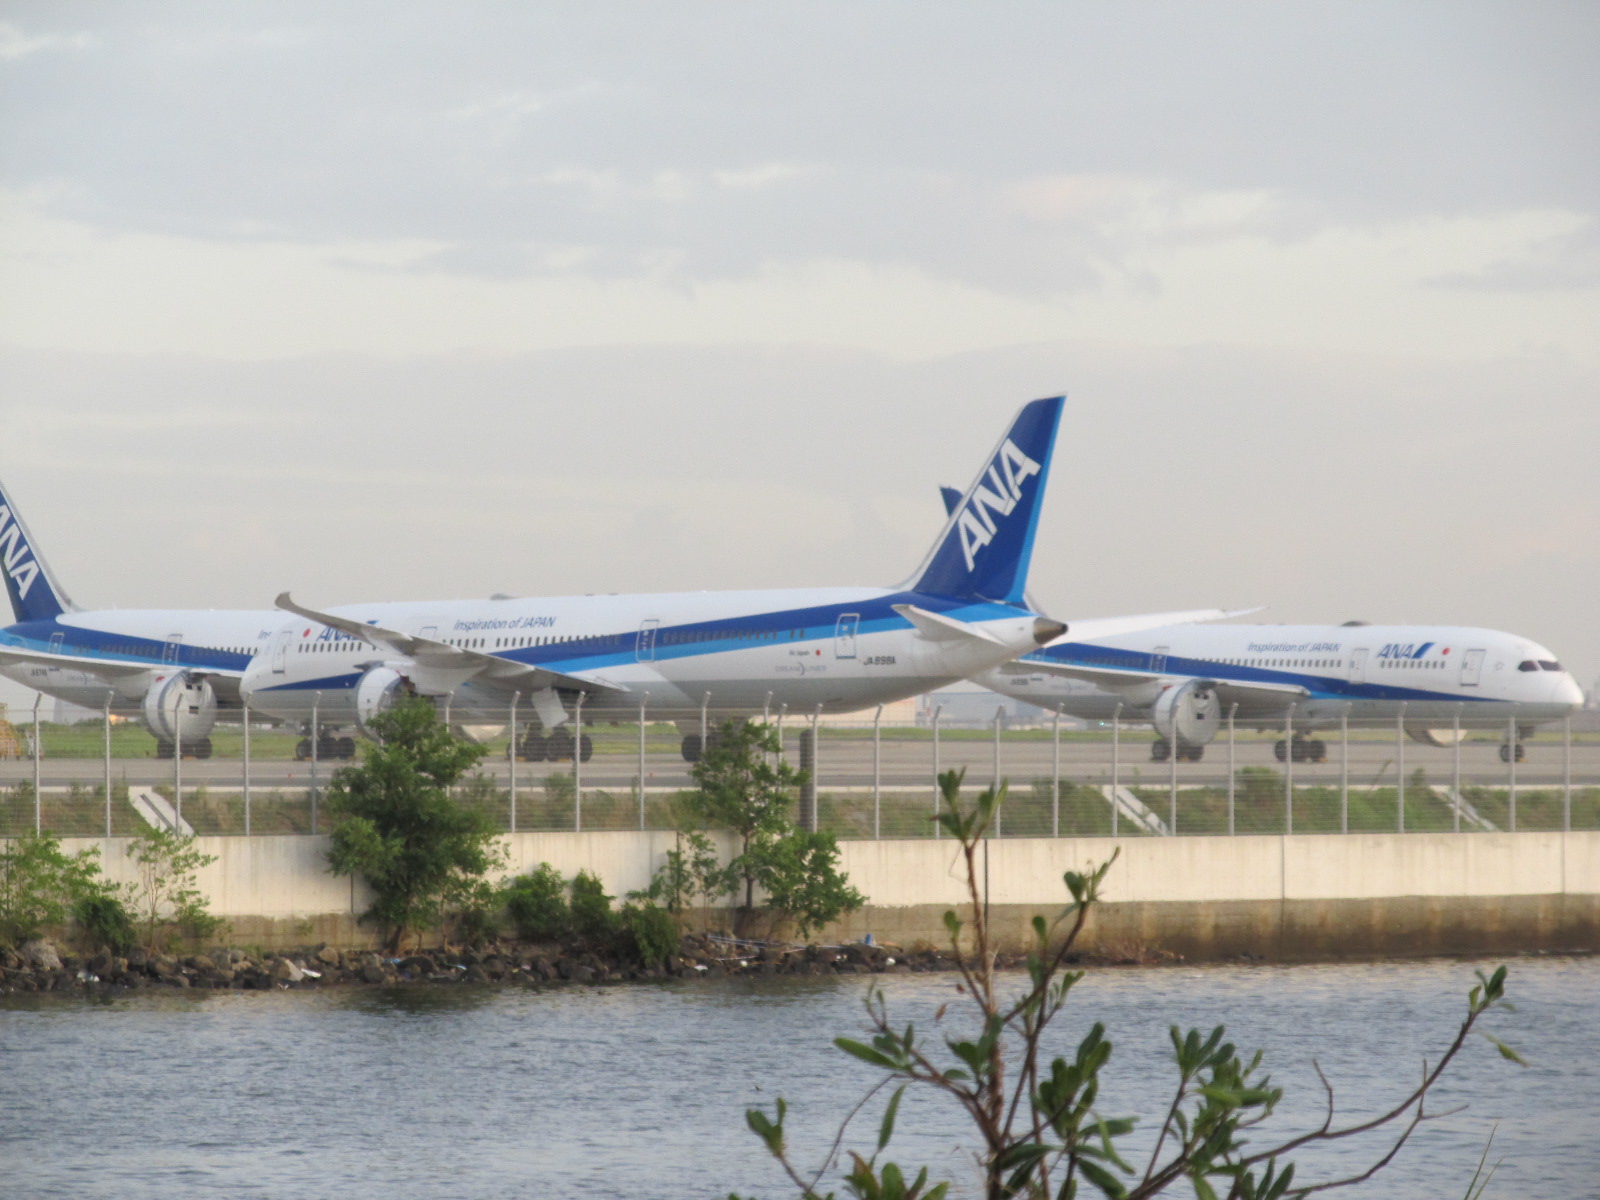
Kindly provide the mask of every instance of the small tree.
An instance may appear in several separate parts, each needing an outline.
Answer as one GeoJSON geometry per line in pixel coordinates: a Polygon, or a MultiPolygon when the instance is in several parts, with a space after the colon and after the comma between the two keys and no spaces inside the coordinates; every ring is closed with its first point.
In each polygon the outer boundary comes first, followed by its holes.
{"type": "Polygon", "coordinates": [[[848,883],[846,875],[838,869],[838,843],[832,834],[794,829],[779,837],[758,836],[749,853],[755,864],[757,878],[768,899],[768,907],[775,917],[793,920],[802,938],[864,905],[865,896],[848,883]]]}
{"type": "Polygon", "coordinates": [[[69,855],[62,850],[59,839],[50,833],[30,833],[0,843],[0,944],[17,945],[41,934],[46,927],[64,925],[78,900],[105,893],[108,886],[100,878],[98,849],[92,848],[69,855]]]}
{"type": "MultiPolygon", "coordinates": [[[[947,1032],[931,1043],[913,1027],[891,1024],[885,994],[873,988],[866,999],[871,1043],[838,1037],[837,1047],[885,1073],[852,1115],[880,1089],[894,1084],[870,1158],[854,1153],[845,1181],[851,1196],[873,1200],[941,1200],[950,1184],[931,1183],[925,1166],[912,1179],[898,1164],[878,1161],[893,1136],[900,1099],[909,1086],[933,1091],[951,1099],[969,1118],[985,1199],[1073,1197],[1095,1190],[1112,1200],[1139,1200],[1185,1185],[1201,1200],[1275,1200],[1363,1181],[1383,1167],[1423,1122],[1439,1114],[1426,1111],[1429,1094],[1485,1013],[1503,1005],[1505,968],[1480,976],[1456,1035],[1433,1065],[1424,1062],[1418,1086],[1383,1112],[1343,1125],[1336,1121],[1333,1089],[1324,1078],[1325,1114],[1319,1125],[1299,1134],[1269,1141],[1257,1129],[1273,1115],[1284,1092],[1260,1071],[1261,1053],[1244,1059],[1219,1025],[1207,1034],[1170,1028],[1177,1082],[1142,1170],[1127,1162],[1132,1120],[1101,1115],[1102,1073],[1113,1051],[1104,1026],[1096,1021],[1070,1057],[1046,1058],[1047,1032],[1084,973],[1064,969],[1112,862],[1085,873],[1064,873],[1071,901],[1054,923],[1035,917],[1025,988],[1013,999],[1000,996],[977,856],[1007,788],[987,788],[969,809],[959,801],[963,771],[941,774],[941,826],[958,843],[972,915],[971,932],[953,910],[944,915],[962,978],[957,990],[970,1015],[971,1029],[947,1032]],[[1391,1131],[1367,1169],[1316,1184],[1297,1183],[1292,1154],[1307,1146],[1380,1131],[1391,1131]]],[[[747,1110],[746,1121],[785,1170],[804,1200],[814,1200],[827,1164],[807,1178],[790,1159],[785,1134],[786,1106],[780,1097],[773,1118],[760,1109],[747,1110]]],[[[1490,1037],[1505,1057],[1521,1062],[1512,1049],[1490,1037]]],[[[836,1152],[847,1132],[848,1116],[833,1143],[836,1152]]]]}
{"type": "Polygon", "coordinates": [[[685,800],[690,812],[707,826],[730,829],[740,838],[740,852],[729,865],[743,886],[745,912],[753,911],[755,890],[761,870],[759,859],[751,853],[758,839],[767,842],[782,837],[795,829],[789,815],[792,792],[806,781],[806,774],[793,768],[783,759],[776,731],[772,727],[747,721],[725,721],[690,772],[699,789],[685,800]]]}
{"type": "Polygon", "coordinates": [[[454,735],[442,724],[428,699],[404,698],[369,723],[380,744],[368,748],[360,765],[339,770],[334,777],[328,792],[330,809],[341,818],[333,830],[329,861],[335,874],[364,876],[375,895],[363,918],[383,928],[389,952],[396,953],[407,930],[437,924],[452,902],[475,896],[473,884],[501,861],[494,845],[497,832],[489,815],[457,803],[448,792],[484,755],[487,749],[454,735]]]}
{"type": "Polygon", "coordinates": [[[202,940],[213,935],[227,923],[210,913],[208,903],[197,885],[197,871],[216,861],[216,856],[203,853],[195,848],[196,837],[150,826],[130,841],[126,850],[138,869],[139,881],[127,888],[130,903],[143,922],[146,943],[155,948],[164,948],[168,931],[186,938],[202,940]]]}

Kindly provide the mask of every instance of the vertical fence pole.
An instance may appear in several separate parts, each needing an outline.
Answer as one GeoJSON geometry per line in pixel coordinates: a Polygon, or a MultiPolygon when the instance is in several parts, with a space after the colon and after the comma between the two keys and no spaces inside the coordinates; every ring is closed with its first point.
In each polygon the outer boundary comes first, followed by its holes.
{"type": "Polygon", "coordinates": [[[1118,795],[1120,786],[1119,771],[1119,745],[1121,700],[1115,704],[1112,725],[1111,760],[1111,835],[1114,839],[1119,833],[1119,820],[1120,800],[1118,795]]]}
{"type": "Polygon", "coordinates": [[[785,755],[783,737],[783,725],[787,707],[787,703],[782,703],[780,707],[776,723],[777,727],[778,743],[779,748],[778,755],[780,764],[784,759],[785,755]]]}
{"type": "MultiPolygon", "coordinates": [[[[818,729],[822,704],[818,703],[815,707],[811,722],[812,772],[811,787],[813,797],[817,796],[817,783],[820,776],[820,742],[818,729]]],[[[811,808],[810,832],[817,832],[820,826],[820,803],[818,799],[813,801],[811,808]]]]}
{"type": "Polygon", "coordinates": [[[111,763],[111,731],[110,714],[112,695],[108,690],[105,702],[103,721],[104,765],[104,779],[105,837],[112,837],[112,786],[111,763]]]}
{"type": "Polygon", "coordinates": [[[1508,831],[1516,832],[1517,798],[1517,773],[1516,769],[1517,743],[1515,717],[1508,720],[1508,739],[1505,747],[1508,764],[1508,831]]]}
{"type": "Polygon", "coordinates": [[[242,708],[243,810],[245,836],[250,836],[252,829],[252,813],[250,743],[250,713],[247,701],[242,708]]]}
{"type": "MultiPolygon", "coordinates": [[[[320,691],[314,694],[311,724],[311,780],[310,803],[310,832],[315,835],[318,831],[320,731],[319,717],[320,691]]],[[[446,724],[448,724],[448,711],[449,701],[447,697],[446,724]]]]}
{"type": "Polygon", "coordinates": [[[881,758],[880,727],[883,705],[879,703],[875,713],[873,727],[873,836],[875,840],[881,838],[881,758]]]}
{"type": "Polygon", "coordinates": [[[582,832],[581,820],[583,791],[581,775],[582,753],[582,709],[587,693],[579,692],[575,700],[573,719],[573,751],[575,815],[575,832],[582,832]]]}
{"type": "Polygon", "coordinates": [[[38,692],[33,707],[33,795],[35,815],[35,835],[42,833],[41,751],[42,744],[41,737],[40,710],[43,694],[38,692]]]}
{"type": "MultiPolygon", "coordinates": [[[[932,738],[933,807],[934,817],[938,818],[941,795],[939,787],[940,761],[940,752],[939,733],[942,704],[937,704],[934,709],[931,720],[932,738]]],[[[940,827],[935,819],[933,834],[935,838],[940,837],[940,827]]]]}
{"type": "Polygon", "coordinates": [[[517,779],[518,741],[517,711],[520,699],[520,689],[513,694],[508,716],[509,737],[508,742],[508,820],[509,832],[513,833],[517,831],[517,779]]]}
{"type": "Polygon", "coordinates": [[[708,744],[709,733],[708,720],[708,710],[711,693],[708,691],[703,694],[700,716],[700,755],[704,754],[708,744]]]}
{"type": "Polygon", "coordinates": [[[1179,740],[1177,734],[1177,713],[1174,709],[1172,724],[1172,735],[1168,738],[1169,748],[1169,833],[1175,836],[1178,832],[1178,754],[1179,740]]]}
{"type": "MultiPolygon", "coordinates": [[[[764,728],[770,721],[770,707],[773,696],[773,692],[769,690],[764,701],[762,721],[764,728]]],[[[777,760],[773,760],[774,767],[777,760]]]]}
{"type": "Polygon", "coordinates": [[[638,758],[638,795],[640,828],[642,832],[646,827],[646,803],[645,790],[646,768],[646,709],[650,693],[646,691],[641,695],[639,715],[638,758]]]}
{"type": "Polygon", "coordinates": [[[1572,788],[1571,771],[1571,719],[1569,714],[1564,720],[1563,729],[1564,738],[1563,743],[1563,832],[1571,832],[1571,792],[1572,788]]]}
{"type": "Polygon", "coordinates": [[[181,764],[182,760],[182,736],[183,698],[180,692],[178,704],[174,711],[174,751],[173,755],[174,801],[175,817],[180,830],[183,821],[181,764]]]}
{"type": "Polygon", "coordinates": [[[1461,736],[1460,721],[1462,705],[1458,703],[1453,720],[1452,819],[1452,831],[1460,833],[1461,807],[1463,799],[1461,789],[1461,736]]]}
{"type": "MultiPolygon", "coordinates": [[[[1004,713],[1004,706],[998,706],[994,720],[993,769],[992,785],[998,801],[1000,787],[1001,765],[1001,724],[1004,713]]],[[[997,803],[995,813],[993,836],[1003,836],[1003,807],[997,803]]]]}
{"type": "Polygon", "coordinates": [[[1293,834],[1293,816],[1294,774],[1293,769],[1294,753],[1293,730],[1293,717],[1296,706],[1296,702],[1291,702],[1287,708],[1285,731],[1285,824],[1284,829],[1286,834],[1293,834]]]}
{"type": "Polygon", "coordinates": [[[1404,804],[1405,800],[1405,753],[1404,714],[1408,702],[1402,701],[1397,715],[1396,732],[1396,753],[1397,807],[1396,830],[1401,833],[1405,832],[1404,804]]]}
{"type": "Polygon", "coordinates": [[[1058,709],[1053,716],[1052,742],[1052,837],[1058,838],[1060,833],[1060,712],[1058,709]]]}
{"type": "Polygon", "coordinates": [[[1351,704],[1346,702],[1341,713],[1341,765],[1340,788],[1340,832],[1346,835],[1349,831],[1349,763],[1348,720],[1351,704]]]}
{"type": "Polygon", "coordinates": [[[1230,837],[1235,834],[1236,794],[1235,747],[1235,718],[1238,706],[1236,701],[1230,705],[1228,717],[1228,779],[1227,802],[1227,832],[1230,837]]]}

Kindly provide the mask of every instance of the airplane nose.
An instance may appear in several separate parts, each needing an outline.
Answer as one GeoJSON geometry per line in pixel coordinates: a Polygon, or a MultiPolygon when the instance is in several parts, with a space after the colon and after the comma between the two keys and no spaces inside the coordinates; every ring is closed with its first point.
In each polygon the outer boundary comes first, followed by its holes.
{"type": "Polygon", "coordinates": [[[1069,629],[1065,623],[1048,618],[1038,617],[1034,620],[1033,634],[1036,644],[1040,646],[1045,645],[1066,633],[1069,629]]]}
{"type": "Polygon", "coordinates": [[[1581,707],[1584,701],[1584,696],[1582,690],[1571,675],[1564,674],[1557,680],[1556,693],[1557,702],[1568,706],[1571,710],[1575,711],[1581,707]]]}

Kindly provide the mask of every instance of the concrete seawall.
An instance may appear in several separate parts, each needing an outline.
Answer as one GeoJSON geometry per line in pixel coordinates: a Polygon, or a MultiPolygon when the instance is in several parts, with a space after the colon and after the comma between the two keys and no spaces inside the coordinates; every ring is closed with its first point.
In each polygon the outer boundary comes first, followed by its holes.
{"type": "MultiPolygon", "coordinates": [[[[1364,956],[1600,949],[1600,832],[1090,839],[1001,839],[987,845],[987,897],[992,919],[1003,941],[1020,942],[1033,915],[1054,916],[1067,901],[1061,873],[1086,868],[1121,849],[1084,940],[1085,948],[1167,950],[1195,960],[1250,955],[1283,960],[1364,956]]],[[[327,874],[325,836],[201,837],[197,848],[218,858],[198,879],[215,912],[231,921],[233,941],[271,947],[326,941],[341,945],[371,944],[373,934],[355,921],[369,900],[360,884],[327,874]]],[[[825,936],[944,944],[943,913],[952,907],[965,911],[967,898],[953,842],[920,839],[841,842],[841,864],[870,902],[825,936]]],[[[588,868],[617,896],[644,886],[675,842],[671,832],[521,833],[506,838],[512,870],[520,872],[547,861],[567,877],[588,868]]],[[[109,877],[133,879],[124,838],[63,840],[69,851],[97,845],[109,877]]]]}

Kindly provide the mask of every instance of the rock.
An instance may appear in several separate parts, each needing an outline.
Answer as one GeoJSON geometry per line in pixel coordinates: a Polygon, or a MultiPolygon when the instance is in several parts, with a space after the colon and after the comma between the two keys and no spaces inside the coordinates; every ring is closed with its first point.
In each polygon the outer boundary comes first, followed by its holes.
{"type": "Polygon", "coordinates": [[[404,973],[408,973],[415,978],[426,978],[436,973],[437,968],[433,960],[427,956],[418,954],[402,959],[397,968],[404,973]]]}
{"type": "Polygon", "coordinates": [[[480,964],[473,964],[466,969],[465,976],[466,982],[477,983],[485,983],[489,981],[489,976],[485,969],[480,964]]]}
{"type": "Polygon", "coordinates": [[[279,958],[273,961],[269,973],[271,979],[277,982],[294,984],[302,982],[305,977],[304,972],[292,961],[286,958],[279,958]]]}
{"type": "Polygon", "coordinates": [[[316,952],[315,959],[324,965],[337,967],[342,964],[342,956],[340,951],[330,946],[325,945],[316,952]]]}
{"type": "Polygon", "coordinates": [[[158,955],[148,960],[146,968],[149,973],[155,977],[165,979],[176,974],[178,970],[178,963],[173,959],[162,955],[158,955]]]}
{"type": "Polygon", "coordinates": [[[363,982],[370,984],[382,984],[389,981],[389,977],[376,955],[367,955],[360,969],[360,976],[363,982]]]}
{"type": "Polygon", "coordinates": [[[571,965],[569,977],[575,983],[586,984],[594,982],[596,977],[595,969],[582,963],[571,965]]]}
{"type": "Polygon", "coordinates": [[[18,949],[21,959],[35,970],[50,971],[62,969],[63,963],[53,943],[46,939],[36,939],[25,943],[18,949]]]}

